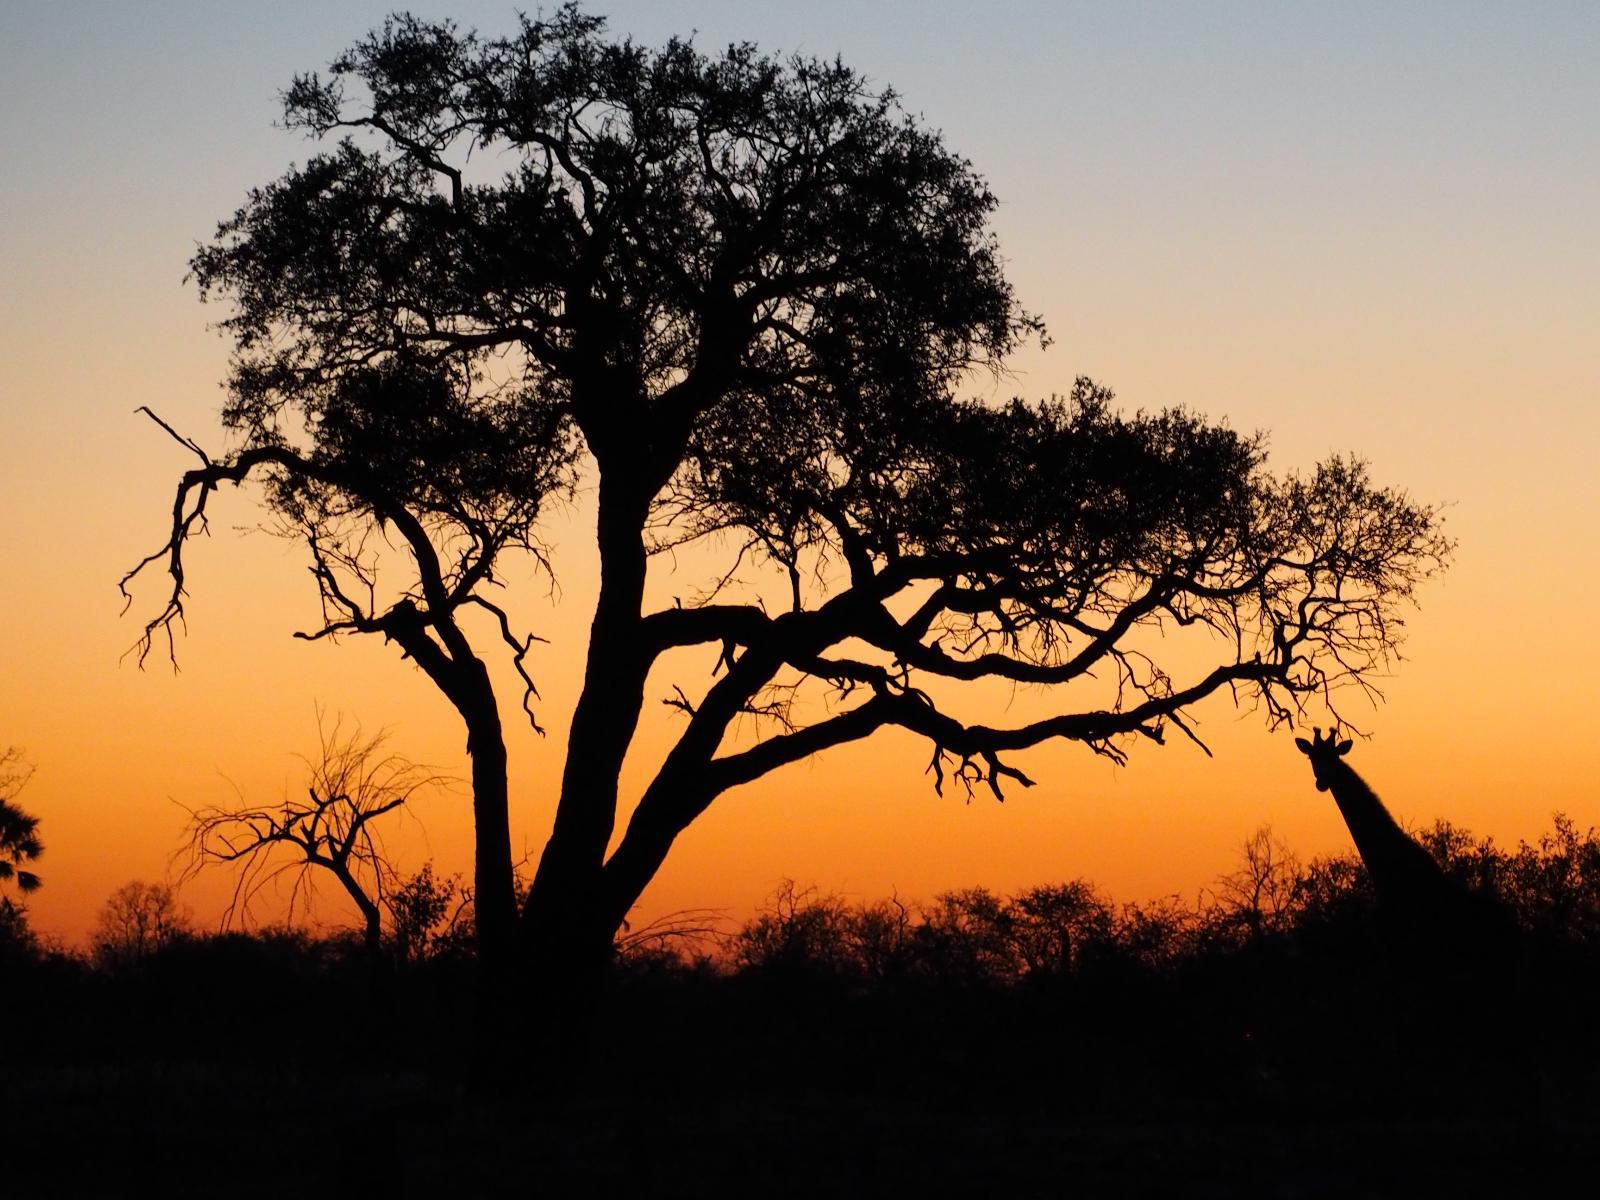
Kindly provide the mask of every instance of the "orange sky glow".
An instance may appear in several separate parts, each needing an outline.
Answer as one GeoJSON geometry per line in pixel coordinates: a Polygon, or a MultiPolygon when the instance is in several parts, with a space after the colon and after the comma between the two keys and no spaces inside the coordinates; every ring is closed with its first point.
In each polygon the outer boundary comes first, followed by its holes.
{"type": "MultiPolygon", "coordinates": [[[[1267,429],[1275,468],[1306,468],[1336,450],[1366,456],[1376,479],[1442,505],[1459,548],[1450,572],[1427,586],[1379,708],[1351,698],[1350,716],[1373,735],[1351,759],[1405,822],[1448,819],[1511,844],[1544,831],[1554,810],[1600,825],[1600,796],[1584,752],[1600,660],[1592,609],[1600,583],[1600,222],[1600,19],[1589,6],[1548,6],[1522,17],[1510,6],[1340,6],[1341,16],[1220,10],[1204,23],[1184,6],[1146,6],[1137,20],[1065,5],[1021,5],[977,29],[963,5],[885,5],[865,19],[849,5],[597,4],[643,42],[694,31],[708,50],[737,38],[844,59],[889,85],[983,173],[1003,203],[995,225],[1022,303],[1047,319],[1055,344],[1019,355],[1009,379],[973,383],[987,397],[1062,393],[1080,373],[1110,384],[1130,409],[1182,404],[1246,430],[1267,429]]],[[[365,638],[313,644],[291,638],[318,615],[304,548],[257,529],[264,516],[250,490],[219,496],[210,538],[191,547],[189,623],[174,672],[158,653],[142,672],[122,657],[163,598],[152,576],[123,617],[116,580],[160,542],[185,453],[134,409],[145,404],[206,447],[222,447],[216,415],[227,350],[182,274],[196,240],[309,147],[273,125],[276,91],[382,19],[382,5],[279,5],[268,15],[208,5],[155,4],[137,21],[116,5],[20,5],[0,13],[0,113],[8,159],[0,184],[0,747],[18,745],[36,769],[21,804],[42,819],[44,887],[29,903],[37,928],[78,943],[115,886],[172,874],[188,807],[299,790],[321,712],[389,732],[392,750],[464,779],[463,732],[445,700],[395,649],[365,638]]],[[[1239,843],[1264,823],[1303,857],[1347,849],[1347,834],[1287,736],[1217,696],[1196,710],[1214,759],[1184,740],[1135,745],[1125,768],[1063,743],[1015,756],[1039,785],[994,799],[932,790],[926,743],[897,731],[830,752],[723,797],[682,839],[638,911],[641,920],[693,906],[744,917],[785,878],[861,900],[1089,878],[1119,901],[1194,894],[1233,864],[1239,843]]],[[[497,659],[509,741],[515,848],[535,858],[548,828],[595,586],[591,497],[582,494],[549,523],[555,579],[514,562],[506,600],[517,623],[549,640],[531,655],[546,738],[517,723],[515,676],[497,659]]],[[[464,786],[422,796],[388,842],[400,865],[470,873],[469,801],[464,786]]],[[[677,714],[652,703],[622,784],[635,797],[672,737],[677,714]]],[[[718,570],[707,556],[656,560],[651,589],[663,605],[702,589],[718,570]]],[[[989,688],[960,702],[996,724],[1049,711],[1046,692],[989,688]]],[[[683,652],[658,667],[646,696],[704,685],[713,655],[683,652]]],[[[218,870],[188,884],[183,897],[203,926],[218,921],[230,881],[218,870]]],[[[496,32],[511,22],[509,6],[418,6],[496,32]]],[[[325,888],[324,921],[349,917],[325,888]]]]}

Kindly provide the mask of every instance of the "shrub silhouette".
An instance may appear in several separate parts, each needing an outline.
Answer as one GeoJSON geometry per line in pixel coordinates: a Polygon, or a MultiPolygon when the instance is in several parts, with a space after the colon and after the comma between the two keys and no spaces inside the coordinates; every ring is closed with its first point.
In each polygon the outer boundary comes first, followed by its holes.
{"type": "Polygon", "coordinates": [[[436,875],[430,860],[414,874],[393,884],[385,900],[389,920],[388,941],[395,961],[402,966],[412,966],[442,955],[462,955],[471,953],[470,915],[471,895],[458,876],[442,877],[436,875]]]}

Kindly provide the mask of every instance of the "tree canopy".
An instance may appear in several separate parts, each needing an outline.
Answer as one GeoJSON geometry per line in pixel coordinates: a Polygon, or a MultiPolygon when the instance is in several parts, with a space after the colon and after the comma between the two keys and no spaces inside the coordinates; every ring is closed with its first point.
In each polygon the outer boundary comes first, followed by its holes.
{"type": "Polygon", "coordinates": [[[525,947],[562,964],[606,944],[683,829],[720,794],[788,763],[894,725],[926,738],[937,783],[1031,783],[1009,756],[1049,739],[1070,739],[1121,761],[1132,738],[1162,740],[1196,702],[1222,690],[1278,723],[1371,677],[1396,652],[1402,608],[1450,552],[1435,510],[1373,483],[1359,459],[1333,458],[1304,475],[1272,475],[1262,440],[1182,410],[1125,413],[1104,386],[1081,378],[1066,397],[999,404],[959,397],[1044,327],[1015,297],[988,223],[997,201],[966,159],[841,62],[767,56],[744,44],[711,55],[678,38],[655,50],[608,37],[600,19],[567,5],[498,39],[400,15],[284,94],[286,124],[331,145],[251,195],[191,262],[202,293],[230,304],[221,326],[236,348],[222,417],[236,448],[216,459],[181,437],[201,462],[180,481],[168,541],[153,557],[173,578],[168,606],[146,626],[141,655],[184,614],[183,552],[216,486],[263,478],[269,504],[309,546],[325,619],[305,637],[374,632],[398,643],[463,715],[473,758],[479,934],[487,956],[509,953],[513,915],[503,733],[490,677],[459,615],[486,608],[532,693],[528,640],[484,589],[504,576],[508,552],[542,553],[539,523],[551,499],[594,484],[601,577],[581,695],[572,716],[556,822],[521,917],[525,947]],[[686,725],[614,846],[620,765],[637,728],[650,671],[666,651],[690,645],[716,651],[712,682],[670,694],[686,725]],[[988,679],[1053,686],[1056,714],[1011,728],[960,719],[946,709],[944,683],[988,679]],[[692,543],[727,553],[723,584],[677,607],[644,610],[650,556],[692,543]],[[1185,677],[1155,633],[1208,631],[1206,669],[1185,677]],[[412,577],[377,587],[375,534],[403,547],[412,577]],[[731,582],[746,568],[782,581],[789,602],[773,608],[731,582]],[[791,703],[803,688],[828,695],[825,715],[791,703]],[[754,740],[732,734],[744,714],[762,717],[754,740]]]}

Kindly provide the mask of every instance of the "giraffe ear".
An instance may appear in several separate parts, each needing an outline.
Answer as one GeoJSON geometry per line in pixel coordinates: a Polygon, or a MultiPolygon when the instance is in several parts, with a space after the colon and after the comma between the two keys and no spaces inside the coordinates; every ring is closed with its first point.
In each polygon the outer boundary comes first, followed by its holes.
{"type": "Polygon", "coordinates": [[[1346,756],[1350,751],[1353,744],[1352,740],[1346,739],[1338,744],[1336,753],[1340,756],[1346,756]]]}
{"type": "Polygon", "coordinates": [[[1296,737],[1294,742],[1303,754],[1310,755],[1312,751],[1312,744],[1305,739],[1296,737]]]}

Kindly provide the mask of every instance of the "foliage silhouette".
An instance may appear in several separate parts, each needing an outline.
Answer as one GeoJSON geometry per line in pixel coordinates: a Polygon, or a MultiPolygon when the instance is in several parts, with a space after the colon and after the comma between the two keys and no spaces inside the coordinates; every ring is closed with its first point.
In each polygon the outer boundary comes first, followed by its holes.
{"type": "Polygon", "coordinates": [[[190,264],[203,293],[232,304],[222,326],[236,349],[222,420],[239,447],[218,459],[169,429],[200,461],[180,481],[167,542],[123,580],[159,563],[172,578],[167,606],[145,626],[140,661],[184,617],[184,554],[220,484],[264,480],[268,507],[309,547],[324,614],[309,638],[375,633],[397,644],[462,715],[472,761],[478,949],[498,1012],[509,1012],[518,961],[534,969],[516,1002],[550,1009],[532,1022],[568,1045],[593,1004],[613,937],[683,830],[723,793],[825,749],[898,726],[926,739],[935,786],[1032,784],[1010,755],[1058,737],[1121,761],[1131,740],[1191,732],[1188,707],[1217,692],[1260,706],[1272,725],[1388,663],[1399,640],[1399,609],[1448,556],[1435,511],[1373,484],[1359,461],[1334,457],[1305,477],[1269,474],[1262,442],[1180,410],[1121,415],[1106,388],[1081,379],[1067,398],[996,405],[953,398],[1044,327],[1017,302],[986,223],[997,202],[964,158],[841,62],[769,58],[742,44],[710,57],[678,38],[655,50],[606,37],[601,21],[568,4],[500,39],[400,15],[285,93],[285,122],[334,145],[255,192],[190,264]],[[582,482],[596,491],[600,586],[552,831],[519,914],[510,863],[506,754],[499,702],[464,617],[485,609],[533,698],[526,638],[487,592],[520,553],[542,563],[539,517],[582,482]],[[711,681],[667,694],[685,728],[622,827],[618,775],[644,708],[650,671],[668,651],[700,647],[711,681]],[[948,685],[988,679],[1053,686],[1057,715],[1009,729],[960,719],[945,709],[948,685]],[[650,556],[689,545],[726,552],[718,586],[684,604],[644,611],[650,556]],[[1162,662],[1160,632],[1201,634],[1209,667],[1189,677],[1162,662]]]}
{"type": "Polygon", "coordinates": [[[470,912],[472,896],[458,878],[436,876],[431,860],[409,877],[399,881],[385,899],[390,924],[389,939],[397,964],[410,967],[439,955],[464,953],[467,949],[464,937],[468,927],[464,919],[470,912]]]}
{"type": "Polygon", "coordinates": [[[17,967],[34,959],[40,951],[39,940],[29,922],[27,906],[14,901],[9,897],[0,897],[0,975],[8,975],[17,967]]]}
{"type": "MultiPolygon", "coordinates": [[[[42,885],[37,874],[23,865],[37,861],[44,850],[37,834],[38,819],[16,805],[15,800],[31,777],[31,770],[25,764],[19,749],[10,747],[0,753],[0,883],[12,883],[22,893],[34,891],[42,885]]],[[[11,906],[10,897],[4,897],[4,904],[11,906]]]]}
{"type": "Polygon", "coordinates": [[[38,818],[28,813],[15,802],[33,773],[17,747],[9,747],[0,753],[0,885],[9,885],[0,888],[0,972],[8,974],[19,965],[32,961],[40,951],[39,941],[29,923],[27,905],[9,892],[13,886],[20,895],[29,894],[43,885],[40,877],[31,867],[43,854],[43,846],[38,835],[38,818]]]}

